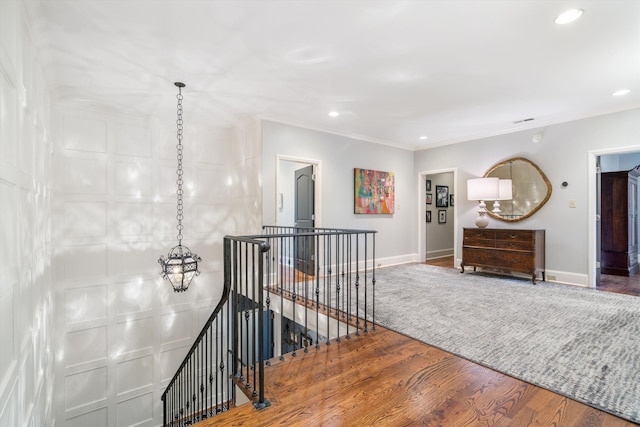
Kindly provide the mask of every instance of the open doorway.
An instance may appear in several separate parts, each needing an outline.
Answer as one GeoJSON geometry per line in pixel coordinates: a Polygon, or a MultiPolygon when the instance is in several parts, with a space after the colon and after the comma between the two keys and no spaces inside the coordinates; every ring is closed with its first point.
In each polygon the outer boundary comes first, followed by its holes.
{"type": "Polygon", "coordinates": [[[421,172],[418,175],[419,182],[418,189],[419,210],[418,239],[419,246],[418,250],[419,261],[441,266],[445,266],[453,268],[459,265],[456,246],[457,238],[457,231],[456,220],[457,216],[456,203],[456,169],[451,169],[438,170],[421,172]]]}
{"type": "Polygon", "coordinates": [[[640,163],[640,151],[634,151],[627,149],[617,151],[595,152],[590,153],[590,177],[589,188],[590,194],[594,194],[593,200],[595,206],[590,206],[590,232],[594,235],[589,240],[590,246],[589,269],[589,285],[601,290],[636,295],[640,295],[640,275],[637,274],[639,257],[638,250],[638,243],[640,235],[640,218],[637,213],[640,193],[637,183],[637,168],[640,163]]]}

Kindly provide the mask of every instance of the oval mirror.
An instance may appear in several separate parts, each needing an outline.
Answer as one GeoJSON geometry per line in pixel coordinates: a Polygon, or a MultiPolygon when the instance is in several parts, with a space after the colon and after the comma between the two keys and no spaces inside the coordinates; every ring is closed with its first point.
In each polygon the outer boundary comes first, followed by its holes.
{"type": "Polygon", "coordinates": [[[487,203],[487,213],[492,217],[503,221],[514,222],[528,218],[541,208],[550,198],[552,191],[551,183],[537,165],[527,159],[518,157],[507,160],[495,165],[486,172],[485,177],[496,177],[500,179],[512,179],[512,198],[508,200],[500,200],[498,213],[487,203]]]}

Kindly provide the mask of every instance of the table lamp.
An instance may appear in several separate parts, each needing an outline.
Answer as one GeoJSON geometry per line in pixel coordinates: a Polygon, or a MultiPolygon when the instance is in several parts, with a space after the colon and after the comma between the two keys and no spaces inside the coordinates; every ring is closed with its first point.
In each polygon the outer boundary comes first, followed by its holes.
{"type": "Polygon", "coordinates": [[[479,201],[478,210],[478,216],[475,221],[476,226],[479,228],[485,228],[488,224],[489,220],[486,214],[486,207],[485,200],[496,200],[499,196],[499,178],[477,178],[467,180],[467,195],[468,200],[475,200],[479,201]]]}

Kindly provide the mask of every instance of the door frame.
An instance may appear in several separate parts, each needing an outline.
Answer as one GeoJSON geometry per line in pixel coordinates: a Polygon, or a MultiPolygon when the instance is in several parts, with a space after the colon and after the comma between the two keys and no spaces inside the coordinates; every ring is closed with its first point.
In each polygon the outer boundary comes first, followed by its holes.
{"type": "Polygon", "coordinates": [[[600,155],[633,153],[640,151],[640,146],[628,146],[608,149],[592,150],[588,151],[588,176],[587,182],[588,190],[587,205],[588,227],[588,249],[587,286],[591,288],[596,288],[597,260],[597,208],[596,204],[599,196],[597,193],[597,184],[596,173],[597,175],[596,160],[600,155]]]}
{"type": "Polygon", "coordinates": [[[462,199],[458,197],[457,184],[457,168],[442,169],[422,171],[417,174],[418,183],[417,187],[418,191],[417,199],[418,219],[418,262],[423,263],[426,259],[426,228],[425,217],[426,213],[425,196],[425,182],[426,176],[447,173],[453,173],[453,190],[450,194],[456,195],[456,201],[453,207],[454,235],[453,237],[454,243],[454,266],[458,267],[458,227],[457,225],[458,215],[457,211],[459,203],[462,199]]]}
{"type": "Polygon", "coordinates": [[[280,170],[281,162],[285,162],[307,164],[313,165],[315,178],[314,183],[314,212],[315,218],[314,227],[320,227],[322,223],[322,212],[321,199],[322,189],[321,168],[321,164],[320,160],[286,155],[276,154],[276,181],[274,198],[275,220],[275,225],[279,224],[278,189],[282,179],[282,182],[289,180],[293,181],[295,177],[280,177],[280,170]]]}

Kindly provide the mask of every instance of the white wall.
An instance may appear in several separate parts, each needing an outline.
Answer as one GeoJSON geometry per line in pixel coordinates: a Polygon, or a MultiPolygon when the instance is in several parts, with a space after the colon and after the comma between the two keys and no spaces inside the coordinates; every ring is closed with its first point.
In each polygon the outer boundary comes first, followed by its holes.
{"type": "Polygon", "coordinates": [[[263,218],[265,224],[276,224],[276,156],[281,155],[316,160],[320,162],[316,191],[320,191],[321,207],[319,226],[377,230],[376,245],[376,260],[383,264],[412,260],[416,259],[417,238],[415,230],[417,215],[415,204],[417,191],[413,171],[413,152],[401,149],[346,137],[267,121],[262,121],[263,218]],[[354,171],[355,167],[395,172],[396,212],[392,215],[354,215],[354,171]]]}
{"type": "Polygon", "coordinates": [[[53,314],[51,271],[52,246],[51,223],[51,180],[52,176],[51,111],[49,95],[31,36],[22,1],[0,0],[0,278],[0,396],[0,426],[50,426],[53,421],[52,405],[54,381],[53,372],[54,350],[52,346],[53,334],[52,322],[53,314]]]}
{"type": "MultiPolygon", "coordinates": [[[[462,195],[466,190],[466,179],[482,176],[487,169],[499,162],[515,156],[525,157],[537,164],[550,180],[553,188],[551,198],[543,208],[530,218],[516,223],[501,222],[491,218],[489,227],[546,229],[546,266],[548,271],[556,275],[558,280],[581,284],[587,284],[588,240],[587,202],[592,195],[588,194],[588,152],[594,150],[604,150],[622,147],[640,149],[640,109],[635,109],[571,122],[447,146],[417,151],[415,157],[416,171],[452,167],[458,167],[458,190],[462,195]],[[544,138],[537,144],[532,142],[532,136],[543,131],[544,138]],[[576,200],[576,208],[569,208],[569,199],[576,200]],[[565,189],[560,185],[565,180],[569,184],[565,189]]],[[[457,247],[461,252],[462,227],[474,227],[475,209],[476,205],[462,197],[457,197],[458,218],[457,225],[459,229],[457,247]]]]}
{"type": "MultiPolygon", "coordinates": [[[[56,332],[56,416],[61,426],[156,426],[162,423],[161,394],[220,298],[223,276],[222,241],[225,234],[253,231],[259,222],[259,176],[260,152],[256,145],[257,127],[250,123],[233,131],[214,135],[189,124],[187,113],[189,96],[185,93],[184,182],[184,245],[202,257],[201,272],[186,293],[174,293],[169,282],[160,279],[158,259],[176,245],[176,161],[175,119],[162,122],[149,118],[107,113],[96,107],[92,110],[72,103],[59,103],[57,115],[54,210],[56,332]]],[[[175,111],[175,97],[170,92],[167,97],[167,109],[175,111]]]]}

